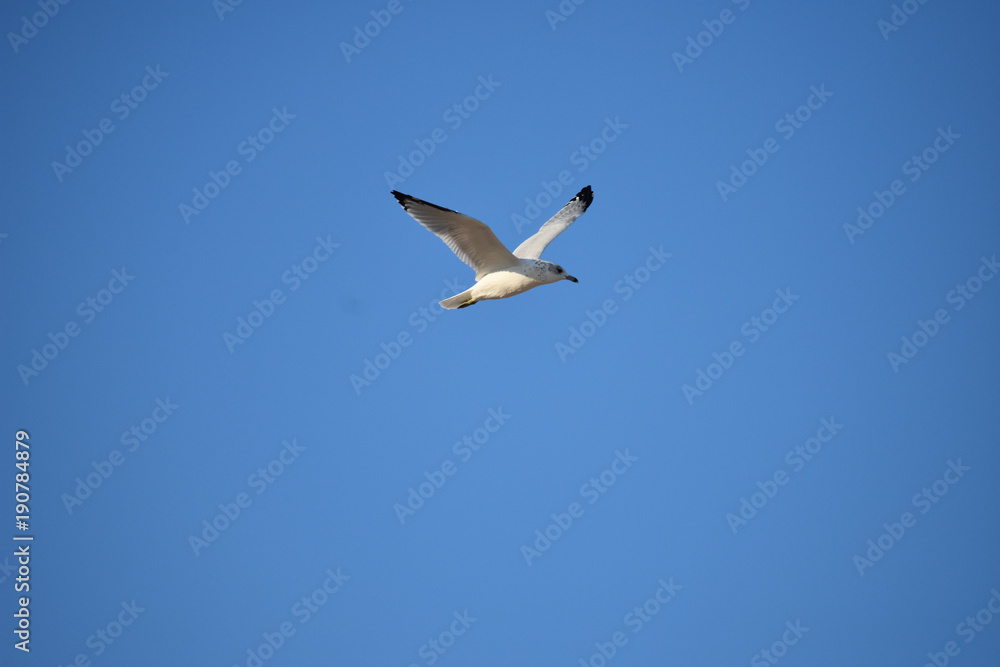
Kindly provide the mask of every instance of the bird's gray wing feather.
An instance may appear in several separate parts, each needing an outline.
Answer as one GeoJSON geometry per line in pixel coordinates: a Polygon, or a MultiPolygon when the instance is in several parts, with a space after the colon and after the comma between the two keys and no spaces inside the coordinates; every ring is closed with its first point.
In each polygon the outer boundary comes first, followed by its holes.
{"type": "Polygon", "coordinates": [[[458,257],[476,271],[476,281],[494,271],[519,264],[519,259],[503,245],[488,226],[473,218],[393,190],[394,195],[407,213],[443,240],[458,257]]]}
{"type": "Polygon", "coordinates": [[[550,219],[542,225],[538,232],[521,243],[513,252],[515,257],[526,259],[535,259],[540,258],[547,245],[574,222],[581,215],[586,211],[593,199],[593,192],[589,185],[581,190],[578,194],[550,219]]]}

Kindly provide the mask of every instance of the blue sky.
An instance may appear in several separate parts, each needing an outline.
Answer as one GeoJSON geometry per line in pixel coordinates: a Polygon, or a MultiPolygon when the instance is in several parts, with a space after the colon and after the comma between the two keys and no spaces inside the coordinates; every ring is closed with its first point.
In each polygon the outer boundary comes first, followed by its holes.
{"type": "Polygon", "coordinates": [[[420,2],[136,5],[17,0],[0,11],[5,40],[2,262],[4,485],[14,489],[16,432],[28,434],[29,531],[15,529],[15,494],[6,494],[9,547],[1,552],[2,664],[73,665],[913,665],[983,666],[1000,653],[998,386],[997,72],[996,5],[986,2],[765,3],[754,0],[673,3],[533,2],[450,5],[420,2]],[[399,207],[392,189],[480,218],[512,249],[587,184],[595,191],[592,207],[544,253],[579,279],[445,313],[435,303],[472,285],[473,272],[399,207]],[[29,592],[18,592],[14,536],[30,535],[29,592]],[[30,655],[14,648],[15,611],[29,594],[30,655]]]}

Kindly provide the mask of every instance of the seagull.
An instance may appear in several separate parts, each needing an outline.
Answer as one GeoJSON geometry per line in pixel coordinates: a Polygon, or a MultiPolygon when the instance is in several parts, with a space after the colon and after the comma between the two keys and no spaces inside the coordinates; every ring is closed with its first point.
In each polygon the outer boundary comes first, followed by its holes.
{"type": "Polygon", "coordinates": [[[556,263],[539,259],[546,246],[586,211],[593,199],[592,188],[588,185],[550,219],[532,236],[524,241],[511,253],[498,239],[490,228],[478,220],[394,190],[392,193],[407,213],[444,241],[458,257],[476,271],[476,283],[469,289],[439,302],[446,309],[464,308],[482,300],[499,299],[515,296],[535,287],[563,280],[579,282],[556,263]]]}

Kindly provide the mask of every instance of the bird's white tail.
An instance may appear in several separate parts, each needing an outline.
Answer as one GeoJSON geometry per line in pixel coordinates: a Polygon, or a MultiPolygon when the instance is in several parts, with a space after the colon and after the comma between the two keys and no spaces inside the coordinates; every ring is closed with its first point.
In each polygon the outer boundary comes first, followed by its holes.
{"type": "Polygon", "coordinates": [[[471,298],[472,289],[471,288],[456,295],[443,300],[439,302],[441,306],[447,309],[455,309],[465,307],[478,302],[471,298]]]}

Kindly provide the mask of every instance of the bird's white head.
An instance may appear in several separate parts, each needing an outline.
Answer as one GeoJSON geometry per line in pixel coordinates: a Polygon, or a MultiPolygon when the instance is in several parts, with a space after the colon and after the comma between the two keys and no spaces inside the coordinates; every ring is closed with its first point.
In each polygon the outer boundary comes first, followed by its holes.
{"type": "Polygon", "coordinates": [[[538,259],[534,260],[534,262],[537,268],[540,269],[541,275],[537,278],[540,282],[551,283],[561,280],[568,280],[575,283],[579,283],[577,279],[569,274],[560,266],[554,263],[538,259]]]}

